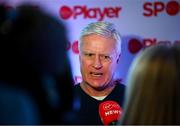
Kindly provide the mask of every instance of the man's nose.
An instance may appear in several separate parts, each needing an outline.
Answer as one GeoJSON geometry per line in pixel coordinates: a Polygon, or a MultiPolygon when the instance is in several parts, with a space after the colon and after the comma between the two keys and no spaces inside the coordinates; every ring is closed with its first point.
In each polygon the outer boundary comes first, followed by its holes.
{"type": "Polygon", "coordinates": [[[93,67],[96,69],[101,69],[102,67],[102,63],[99,56],[96,56],[94,60],[93,67]]]}

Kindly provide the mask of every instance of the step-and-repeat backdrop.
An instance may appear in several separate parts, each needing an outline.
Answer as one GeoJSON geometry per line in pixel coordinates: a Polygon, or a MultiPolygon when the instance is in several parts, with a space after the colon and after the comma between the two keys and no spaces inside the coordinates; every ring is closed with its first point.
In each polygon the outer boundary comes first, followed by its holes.
{"type": "Polygon", "coordinates": [[[134,57],[143,49],[154,44],[165,43],[172,44],[176,43],[180,43],[180,0],[0,0],[0,2],[6,2],[8,7],[13,9],[17,6],[25,2],[30,2],[36,7],[40,7],[49,13],[55,16],[64,22],[66,26],[68,31],[68,35],[69,43],[67,46],[67,51],[69,55],[72,67],[72,71],[75,83],[81,82],[81,76],[78,55],[79,57],[78,44],[78,40],[80,35],[81,29],[89,23],[99,21],[108,21],[114,23],[120,33],[122,37],[122,52],[119,64],[116,73],[116,79],[120,80],[125,84],[128,71],[130,65],[134,57]]]}

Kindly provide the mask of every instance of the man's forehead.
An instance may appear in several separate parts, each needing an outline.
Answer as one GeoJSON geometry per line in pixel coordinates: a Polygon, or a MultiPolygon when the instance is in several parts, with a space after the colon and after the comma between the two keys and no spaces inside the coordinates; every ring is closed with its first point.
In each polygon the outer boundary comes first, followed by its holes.
{"type": "Polygon", "coordinates": [[[82,53],[86,53],[98,55],[114,55],[115,53],[115,51],[107,52],[100,52],[89,50],[82,50],[82,53]]]}

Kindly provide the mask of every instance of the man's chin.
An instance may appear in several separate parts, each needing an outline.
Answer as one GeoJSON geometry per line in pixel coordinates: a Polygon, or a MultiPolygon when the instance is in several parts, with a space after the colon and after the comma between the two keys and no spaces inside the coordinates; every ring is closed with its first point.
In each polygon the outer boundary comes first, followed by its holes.
{"type": "Polygon", "coordinates": [[[100,91],[104,90],[107,86],[104,85],[106,84],[99,82],[86,82],[86,84],[87,84],[92,88],[95,90],[100,91]]]}
{"type": "Polygon", "coordinates": [[[105,89],[107,87],[103,85],[104,86],[98,86],[102,84],[100,84],[97,86],[93,86],[94,89],[98,91],[101,91],[105,89]]]}

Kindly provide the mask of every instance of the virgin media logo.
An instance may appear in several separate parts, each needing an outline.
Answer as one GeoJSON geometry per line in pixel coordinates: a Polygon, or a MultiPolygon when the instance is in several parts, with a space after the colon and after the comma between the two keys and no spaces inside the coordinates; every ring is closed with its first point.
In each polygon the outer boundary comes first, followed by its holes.
{"type": "Polygon", "coordinates": [[[72,19],[78,19],[76,18],[81,17],[85,19],[98,19],[96,20],[101,21],[105,19],[103,18],[118,18],[121,10],[122,10],[122,8],[118,6],[116,7],[106,7],[102,8],[98,7],[88,7],[85,5],[76,5],[71,7],[69,6],[63,5],[65,6],[61,6],[59,10],[59,14],[61,18],[65,20],[72,19]]]}
{"type": "Polygon", "coordinates": [[[110,102],[104,104],[103,107],[104,111],[105,109],[106,111],[111,109],[114,108],[118,109],[119,107],[120,106],[116,103],[112,102],[108,101],[110,102]]]}
{"type": "Polygon", "coordinates": [[[143,6],[144,10],[143,15],[147,17],[158,16],[158,14],[165,13],[166,13],[171,16],[173,16],[177,15],[180,11],[180,5],[179,1],[172,0],[168,2],[160,1],[145,2],[143,6]]]}
{"type": "Polygon", "coordinates": [[[167,40],[157,40],[157,38],[145,38],[141,40],[134,38],[133,38],[129,40],[128,45],[128,49],[131,54],[135,54],[139,52],[140,50],[153,45],[158,44],[170,44],[168,45],[173,44],[180,44],[180,40],[171,41],[167,40]]]}
{"type": "Polygon", "coordinates": [[[78,44],[78,40],[73,41],[72,43],[70,42],[68,42],[67,47],[67,52],[69,50],[73,50],[71,51],[75,54],[79,54],[78,44]]]}

